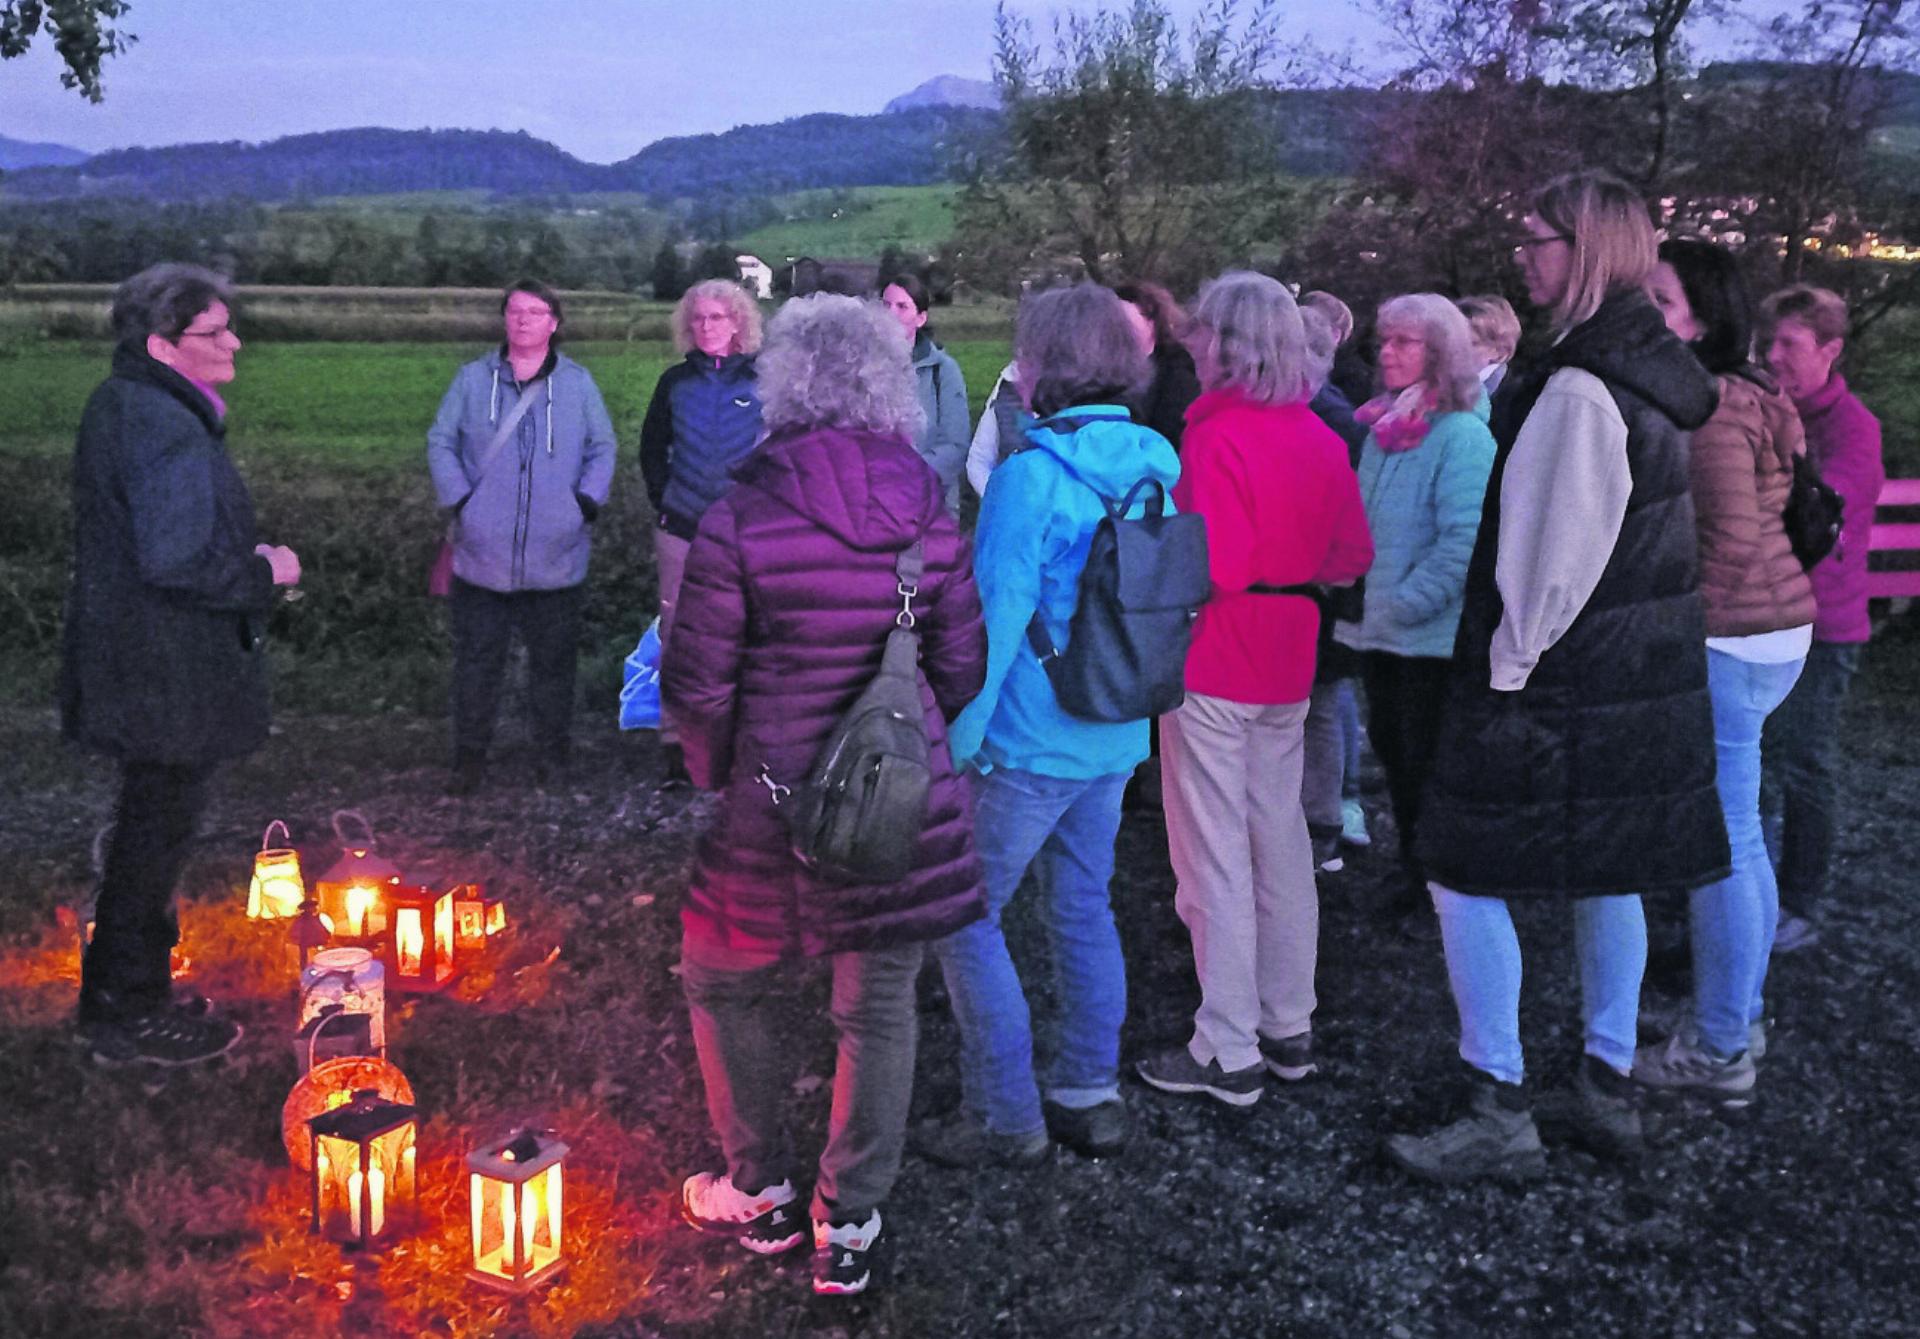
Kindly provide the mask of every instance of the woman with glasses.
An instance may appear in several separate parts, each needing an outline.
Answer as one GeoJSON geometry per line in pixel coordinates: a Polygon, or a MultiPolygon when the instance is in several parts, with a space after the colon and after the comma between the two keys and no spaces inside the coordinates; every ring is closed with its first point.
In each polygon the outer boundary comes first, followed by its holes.
{"type": "Polygon", "coordinates": [[[1537,195],[1513,249],[1532,302],[1545,311],[1557,336],[1541,367],[1504,397],[1494,424],[1497,450],[1471,561],[1431,782],[1425,793],[1416,851],[1437,909],[1471,1093],[1463,1116],[1429,1134],[1389,1137],[1388,1156],[1415,1176],[1444,1181],[1539,1175],[1545,1160],[1524,1088],[1519,1019],[1522,956],[1507,903],[1515,898],[1571,902],[1585,1044],[1569,1118],[1581,1141],[1604,1154],[1634,1156],[1643,1144],[1630,1079],[1647,936],[1639,893],[1686,893],[1729,873],[1729,848],[1714,781],[1714,742],[1687,439],[1715,409],[1716,386],[1643,292],[1657,261],[1647,205],[1630,186],[1604,173],[1580,172],[1554,180],[1537,195]]]}
{"type": "Polygon", "coordinates": [[[427,435],[427,458],[438,503],[449,515],[454,564],[450,603],[454,648],[451,702],[455,756],[450,793],[469,794],[480,784],[489,753],[510,640],[516,629],[527,652],[534,776],[541,781],[568,759],[582,599],[590,552],[592,523],[608,498],[617,448],[606,406],[590,373],[555,348],[565,320],[559,296],[543,283],[524,279],[505,290],[501,306],[505,338],[501,346],[458,370],[427,435]]]}
{"type": "Polygon", "coordinates": [[[262,636],[277,588],[297,586],[302,568],[291,549],[257,542],[251,498],[225,447],[227,408],[220,389],[233,379],[240,340],[231,327],[231,293],[224,278],[197,266],[162,263],[122,283],[113,296],[113,370],[87,401],[73,461],[74,563],[64,628],[60,696],[63,734],[120,762],[120,791],[81,972],[79,1024],[96,1063],[177,1066],[212,1059],[234,1046],[242,1030],[198,999],[179,1003],[172,995],[170,956],[179,932],[172,901],[218,763],[249,754],[267,739],[270,716],[262,636]]]}

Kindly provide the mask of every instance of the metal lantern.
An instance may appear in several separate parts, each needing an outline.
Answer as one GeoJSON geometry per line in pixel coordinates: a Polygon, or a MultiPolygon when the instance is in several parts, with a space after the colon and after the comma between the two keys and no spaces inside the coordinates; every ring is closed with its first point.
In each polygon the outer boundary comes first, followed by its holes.
{"type": "Polygon", "coordinates": [[[267,828],[263,836],[261,850],[256,854],[248,895],[247,916],[251,919],[280,919],[296,915],[305,901],[306,893],[297,851],[289,845],[274,846],[273,839],[276,828],[283,842],[291,841],[285,822],[274,820],[267,828]]]}
{"type": "Polygon", "coordinates": [[[522,1294],[550,1280],[564,1269],[563,1165],[569,1149],[551,1133],[522,1129],[507,1138],[476,1149],[467,1156],[470,1186],[471,1279],[503,1291],[522,1294]]]}
{"type": "Polygon", "coordinates": [[[377,940],[388,929],[387,898],[391,889],[400,883],[400,868],[373,852],[373,833],[365,818],[355,811],[340,811],[333,816],[333,827],[344,854],[316,884],[320,921],[335,940],[369,942],[377,940]],[[358,824],[358,834],[348,832],[349,819],[358,824]]]}
{"type": "Polygon", "coordinates": [[[383,1056],[386,1052],[384,967],[368,949],[347,947],[326,949],[314,954],[302,972],[298,1025],[304,1030],[329,1009],[365,1017],[370,1053],[383,1056]]]}
{"type": "Polygon", "coordinates": [[[433,890],[427,887],[403,884],[390,888],[387,894],[388,922],[380,946],[394,989],[413,992],[429,992],[443,989],[453,979],[455,946],[453,892],[433,890]]]}
{"type": "Polygon", "coordinates": [[[412,1226],[417,1204],[415,1175],[417,1112],[413,1106],[391,1102],[370,1091],[361,1091],[346,1104],[308,1121],[311,1144],[312,1227],[316,1233],[347,1245],[371,1249],[412,1226]]]}
{"type": "Polygon", "coordinates": [[[507,924],[504,902],[500,895],[488,892],[483,883],[466,883],[453,888],[456,949],[462,953],[485,949],[493,937],[505,931],[507,924]]]}

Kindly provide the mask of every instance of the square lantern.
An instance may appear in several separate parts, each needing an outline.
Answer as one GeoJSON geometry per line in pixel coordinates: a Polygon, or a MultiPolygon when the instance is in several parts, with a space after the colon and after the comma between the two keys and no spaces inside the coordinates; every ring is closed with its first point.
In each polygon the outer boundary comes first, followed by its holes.
{"type": "Polygon", "coordinates": [[[389,923],[387,903],[391,891],[401,882],[399,867],[372,853],[370,848],[349,848],[317,883],[315,890],[321,924],[336,942],[372,942],[383,936],[389,923]]]}
{"type": "Polygon", "coordinates": [[[456,949],[463,953],[485,949],[492,938],[504,932],[507,924],[504,902],[500,895],[488,892],[483,883],[466,883],[453,888],[456,949]]]}
{"type": "Polygon", "coordinates": [[[310,1118],[312,1207],[313,1231],[345,1245],[373,1248],[412,1226],[417,1204],[416,1157],[417,1110],[413,1106],[388,1101],[371,1090],[361,1090],[347,1104],[310,1118]]]}
{"type": "Polygon", "coordinates": [[[563,1220],[563,1165],[569,1147],[549,1133],[522,1130],[503,1140],[483,1146],[468,1154],[472,1265],[468,1276],[488,1286],[511,1293],[525,1293],[553,1278],[565,1268],[563,1220]]]}
{"type": "Polygon", "coordinates": [[[444,988],[454,977],[455,931],[454,896],[451,890],[439,891],[420,886],[403,884],[389,888],[386,894],[387,922],[380,944],[393,988],[405,991],[430,992],[444,988]]]}
{"type": "Polygon", "coordinates": [[[273,839],[276,828],[283,842],[290,840],[286,824],[276,819],[268,827],[263,837],[261,850],[256,854],[248,895],[247,916],[251,919],[279,919],[296,916],[307,898],[297,851],[288,846],[274,846],[273,839]]]}

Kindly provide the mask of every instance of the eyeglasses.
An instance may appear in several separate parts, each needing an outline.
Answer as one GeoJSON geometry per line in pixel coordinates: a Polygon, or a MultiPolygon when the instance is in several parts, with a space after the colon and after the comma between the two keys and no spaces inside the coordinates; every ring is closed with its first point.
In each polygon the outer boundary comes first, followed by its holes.
{"type": "Polygon", "coordinates": [[[1520,238],[1512,244],[1511,251],[1516,257],[1529,254],[1536,248],[1560,242],[1570,243],[1574,240],[1570,234],[1556,233],[1546,236],[1531,236],[1520,238]]]}

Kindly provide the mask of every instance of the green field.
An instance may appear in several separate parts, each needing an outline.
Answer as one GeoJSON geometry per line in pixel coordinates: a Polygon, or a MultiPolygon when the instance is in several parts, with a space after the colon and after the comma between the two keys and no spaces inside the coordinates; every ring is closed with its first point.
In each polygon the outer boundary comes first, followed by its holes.
{"type": "Polygon", "coordinates": [[[953,234],[953,208],[959,187],[943,185],[920,187],[870,187],[842,193],[811,193],[778,202],[797,216],[790,220],[765,226],[734,239],[740,248],[775,264],[784,259],[805,256],[840,258],[875,257],[891,245],[910,255],[929,255],[953,234]],[[844,196],[844,204],[828,203],[844,196]]]}

